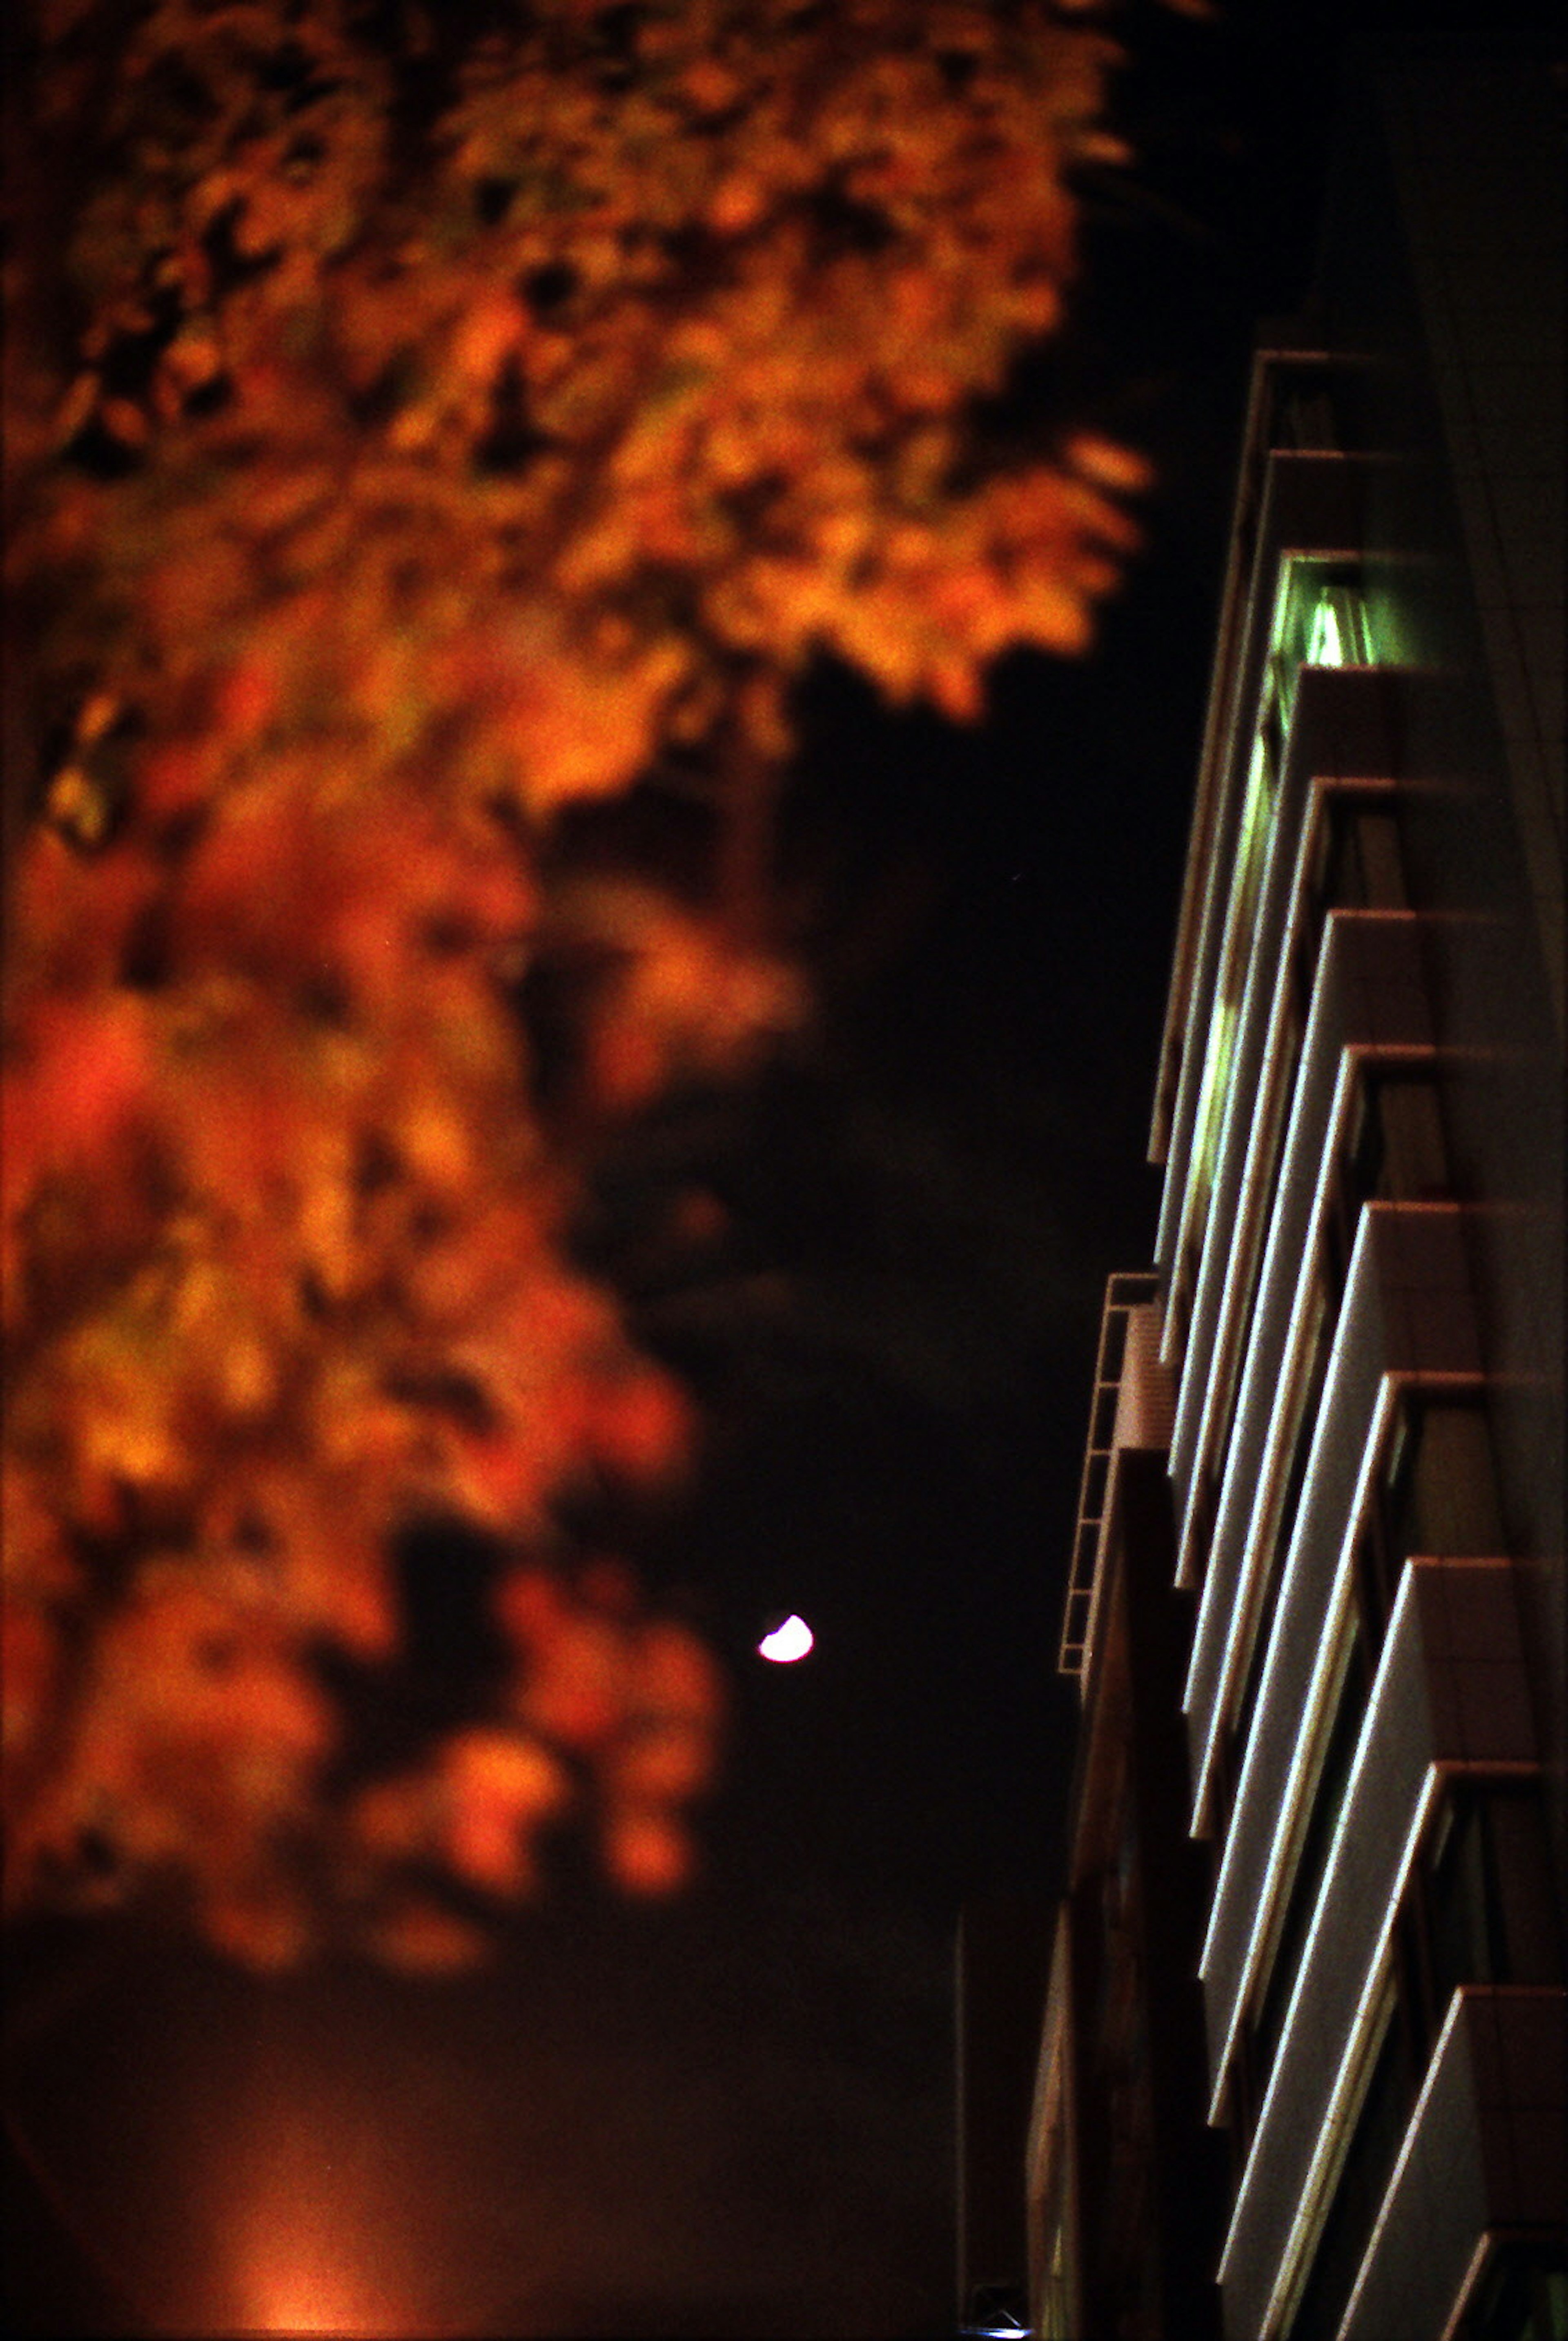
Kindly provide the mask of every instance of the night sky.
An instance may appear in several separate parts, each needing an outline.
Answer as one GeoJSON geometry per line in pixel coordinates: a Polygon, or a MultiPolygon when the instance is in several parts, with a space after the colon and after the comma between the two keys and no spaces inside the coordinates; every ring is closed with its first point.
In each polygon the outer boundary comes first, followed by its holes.
{"type": "Polygon", "coordinates": [[[427,1987],[346,1968],[262,1986],[123,1928],[35,1929],[15,1950],[11,2090],[27,2154],[13,2185],[46,2184],[34,2247],[12,2266],[11,2331],[205,2331],[286,2314],[285,2278],[365,2333],[776,2336],[942,2333],[953,2326],[953,1936],[963,1898],[999,1888],[1054,1889],[1074,1708],[1054,1667],[1100,1303],[1107,1274],[1148,1264],[1158,1190],[1144,1156],[1251,339],[1260,316],[1289,310],[1304,285],[1333,59],[1297,10],[1239,8],[1224,28],[1133,10],[1140,63],[1122,85],[1140,165],[1092,189],[1089,272],[1073,344],[1016,393],[1148,448],[1160,468],[1144,553],[1085,665],[1005,664],[983,729],[883,715],[842,675],[813,681],[785,833],[801,945],[821,972],[823,1012],[810,1041],[737,1101],[694,1101],[639,1135],[605,1170],[597,1241],[623,1262],[646,1337],[688,1366],[709,1398],[712,1445],[697,1488],[643,1537],[651,1583],[704,1626],[731,1662],[735,1708],[727,1774],[706,1815],[704,1878],[671,1908],[619,1905],[569,1871],[514,1927],[500,1966],[476,1981],[427,1987]],[[628,1238],[644,1197],[697,1166],[731,1205],[734,1244],[709,1283],[662,1282],[628,1238]],[[770,1614],[792,1607],[812,1620],[819,1648],[800,1668],[768,1669],[751,1651],[770,1614]]]}

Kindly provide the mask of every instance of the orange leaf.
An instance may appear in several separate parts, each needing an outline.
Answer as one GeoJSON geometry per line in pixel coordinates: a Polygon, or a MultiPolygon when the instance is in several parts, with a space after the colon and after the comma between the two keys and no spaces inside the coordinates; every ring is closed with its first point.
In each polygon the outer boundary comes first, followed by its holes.
{"type": "Polygon", "coordinates": [[[634,1807],[612,1813],[604,1830],[604,1858],[612,1881],[637,1898],[661,1898],[675,1892],[688,1881],[695,1865],[691,1839],[682,1826],[660,1809],[634,1807]]]}

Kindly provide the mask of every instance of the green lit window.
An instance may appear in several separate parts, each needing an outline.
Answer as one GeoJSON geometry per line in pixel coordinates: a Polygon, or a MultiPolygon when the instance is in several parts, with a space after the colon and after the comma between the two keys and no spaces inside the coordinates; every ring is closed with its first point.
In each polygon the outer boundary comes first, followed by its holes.
{"type": "Polygon", "coordinates": [[[1193,1152],[1193,1176],[1205,1195],[1212,1180],[1223,1101],[1229,1091],[1238,1011],[1234,1001],[1223,1001],[1212,1023],[1196,1119],[1196,1141],[1193,1152]]]}
{"type": "Polygon", "coordinates": [[[1308,625],[1304,664],[1337,667],[1373,662],[1365,606],[1359,593],[1345,584],[1323,585],[1312,604],[1308,625]]]}
{"type": "Polygon", "coordinates": [[[1288,727],[1302,665],[1340,667],[1380,662],[1366,601],[1354,578],[1343,565],[1297,556],[1284,562],[1276,597],[1270,647],[1270,676],[1282,722],[1288,727]]]}
{"type": "Polygon", "coordinates": [[[1205,1202],[1230,1088],[1241,1001],[1263,875],[1273,823],[1275,773],[1265,731],[1261,729],[1255,739],[1239,828],[1225,940],[1223,975],[1215,1012],[1213,1018],[1194,1123],[1193,1159],[1195,1190],[1205,1202]]]}

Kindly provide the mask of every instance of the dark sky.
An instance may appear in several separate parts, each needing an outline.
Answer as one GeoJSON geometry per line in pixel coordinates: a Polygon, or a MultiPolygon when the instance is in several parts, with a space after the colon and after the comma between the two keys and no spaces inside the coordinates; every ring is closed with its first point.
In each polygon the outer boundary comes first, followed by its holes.
{"type": "Polygon", "coordinates": [[[667,1909],[617,1906],[569,1877],[517,1926],[501,1967],[477,1982],[431,1987],[345,1970],[263,1987],[121,1931],[37,1933],[20,1956],[49,1987],[23,2002],[10,2090],[29,2155],[66,2219],[14,2268],[12,2330],[211,2330],[281,2310],[284,2279],[332,2288],[354,2330],[458,2334],[864,2336],[950,2330],[953,2285],[953,1938],[965,1895],[1054,1885],[1073,1710],[1054,1664],[1100,1299],[1109,1271],[1147,1264],[1158,1189],[1143,1160],[1250,343],[1257,315],[1289,308],[1304,282],[1331,61],[1300,10],[1241,8],[1222,29],[1137,9],[1123,109],[1144,151],[1132,183],[1095,192],[1089,281],[1072,348],[1021,390],[1151,448],[1161,468],[1146,552],[1084,667],[1010,662],[981,731],[883,717],[842,677],[814,685],[789,827],[808,945],[825,971],[820,1034],[742,1106],[654,1131],[614,1169],[611,1204],[691,1160],[716,1174],[742,1231],[733,1287],[646,1296],[650,1331],[703,1359],[717,1427],[701,1487],[650,1545],[650,1570],[699,1614],[734,1669],[734,1738],[697,1889],[667,1909]],[[800,1669],[769,1670],[750,1651],[770,1609],[803,1609],[820,1646],[800,1669]]]}

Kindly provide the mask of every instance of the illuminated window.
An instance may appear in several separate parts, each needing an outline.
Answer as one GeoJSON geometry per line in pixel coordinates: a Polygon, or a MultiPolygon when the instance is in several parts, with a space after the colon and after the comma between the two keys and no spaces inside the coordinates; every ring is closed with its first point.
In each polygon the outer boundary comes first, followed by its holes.
{"type": "Polygon", "coordinates": [[[1192,1180],[1197,1214],[1193,1240],[1201,1241],[1204,1213],[1229,1094],[1242,995],[1251,952],[1263,874],[1273,832],[1276,772],[1265,732],[1260,730],[1254,743],[1239,827],[1217,1003],[1212,1021],[1194,1124],[1192,1180]]]}
{"type": "Polygon", "coordinates": [[[1303,664],[1334,667],[1373,663],[1366,606],[1358,590],[1344,584],[1322,585],[1310,606],[1303,664]]]}
{"type": "Polygon", "coordinates": [[[1306,662],[1314,665],[1339,667],[1348,663],[1343,630],[1333,598],[1325,593],[1313,611],[1306,653],[1306,662]]]}
{"type": "Polygon", "coordinates": [[[1238,1016],[1237,1002],[1228,1000],[1222,1001],[1212,1022],[1196,1118],[1196,1140],[1193,1155],[1193,1178],[1205,1198],[1212,1178],[1223,1104],[1229,1091],[1238,1016]]]}
{"type": "Polygon", "coordinates": [[[1282,722],[1287,727],[1294,704],[1300,669],[1304,665],[1339,667],[1383,663],[1373,633],[1371,613],[1355,575],[1342,563],[1329,563],[1306,555],[1285,560],[1276,594],[1269,656],[1270,684],[1278,702],[1282,722]]]}

